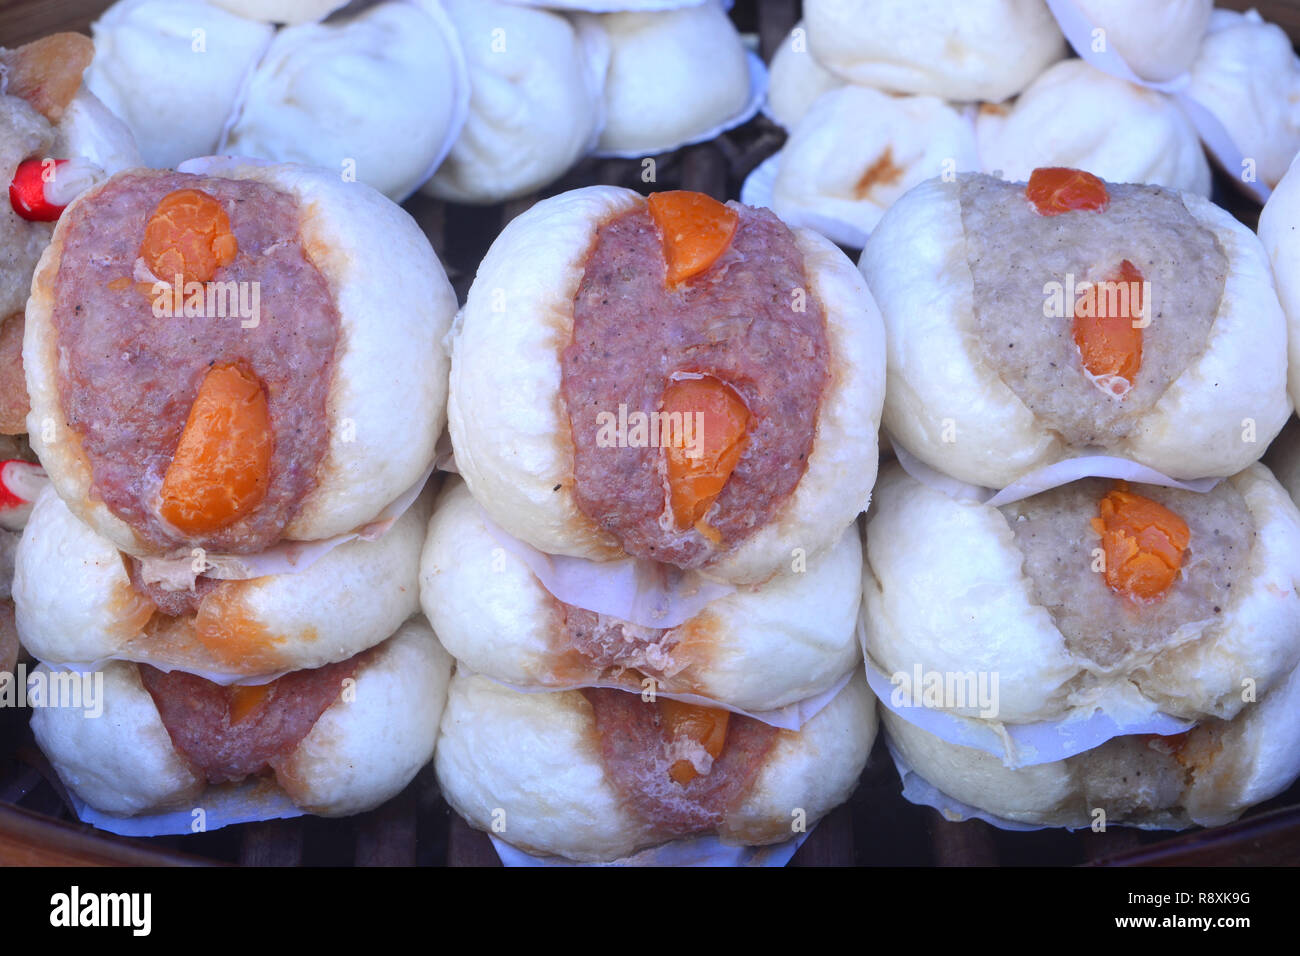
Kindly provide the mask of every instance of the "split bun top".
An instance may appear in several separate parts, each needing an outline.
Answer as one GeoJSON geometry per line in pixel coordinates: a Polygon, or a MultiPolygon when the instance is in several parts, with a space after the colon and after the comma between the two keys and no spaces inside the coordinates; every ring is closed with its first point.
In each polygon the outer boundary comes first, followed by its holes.
{"type": "Polygon", "coordinates": [[[1200,196],[1149,186],[1110,184],[1077,170],[1037,169],[1027,184],[1004,183],[978,174],[931,180],[912,190],[886,213],[859,262],[883,314],[888,334],[889,385],[883,419],[893,438],[908,451],[943,473],[974,484],[1001,488],[1035,468],[1087,451],[1126,457],[1180,479],[1234,474],[1258,458],[1289,415],[1286,350],[1288,330],[1264,250],[1253,232],[1200,196]],[[1055,207],[1078,187],[1079,208],[1055,207]]]}
{"type": "Polygon", "coordinates": [[[35,448],[59,493],[74,514],[125,552],[154,555],[196,548],[243,553],[258,551],[281,539],[314,540],[353,530],[368,523],[426,473],[443,423],[447,361],[441,342],[455,309],[455,297],[427,240],[409,216],[374,190],[325,170],[231,160],[198,161],[185,172],[139,170],[120,175],[80,197],[64,214],[34,276],[23,352],[33,407],[28,420],[35,448]]]}
{"type": "Polygon", "coordinates": [[[453,346],[449,423],[459,471],[490,517],[506,531],[543,551],[601,561],[636,555],[737,583],[761,583],[788,566],[795,548],[811,554],[830,546],[866,505],[875,476],[877,415],[883,382],[881,327],[872,297],[840,251],[812,232],[789,229],[769,213],[691,193],[659,193],[647,200],[628,190],[603,186],[580,189],[541,202],[509,224],[486,255],[467,298],[453,346]],[[675,421],[684,428],[700,423],[695,446],[690,433],[659,433],[675,421]]]}

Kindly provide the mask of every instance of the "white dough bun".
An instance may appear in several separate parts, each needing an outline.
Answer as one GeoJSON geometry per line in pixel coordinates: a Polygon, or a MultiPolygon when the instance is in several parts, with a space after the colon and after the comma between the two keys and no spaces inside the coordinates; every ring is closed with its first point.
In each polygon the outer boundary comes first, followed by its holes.
{"type": "Polygon", "coordinates": [[[1064,760],[1011,770],[989,753],[945,742],[886,710],[881,716],[891,742],[912,769],[948,796],[998,817],[1019,823],[1080,828],[1094,825],[1103,810],[1106,824],[1121,823],[1145,829],[1180,829],[1195,825],[1211,827],[1230,823],[1247,809],[1286,790],[1300,774],[1300,670],[1294,671],[1271,692],[1230,721],[1209,720],[1178,738],[1116,738],[1098,748],[1064,760]]]}
{"type": "MultiPolygon", "coordinates": [[[[327,170],[215,158],[187,165],[187,172],[255,181],[289,194],[302,209],[298,238],[308,258],[325,279],[340,317],[333,375],[326,401],[328,446],[317,469],[315,488],[304,497],[283,536],[292,540],[318,540],[362,528],[425,475],[433,461],[436,441],[444,425],[448,360],[443,342],[456,310],[456,297],[426,236],[405,211],[362,183],[345,183],[327,170]]],[[[93,202],[102,186],[83,193],[64,214],[37,267],[27,308],[23,355],[31,406],[27,424],[34,448],[58,492],[76,516],[127,553],[146,554],[154,550],[93,493],[90,465],[62,409],[57,376],[60,348],[53,322],[55,285],[64,246],[65,226],[81,203],[93,202]]]]}
{"type": "MultiPolygon", "coordinates": [[[[526,852],[585,861],[612,861],[667,839],[652,823],[637,818],[624,806],[601,761],[592,708],[580,692],[523,693],[459,668],[452,680],[435,759],[441,789],[449,804],[476,828],[492,832],[526,852]]],[[[782,731],[750,788],[726,816],[716,833],[725,844],[766,845],[790,839],[796,810],[802,808],[808,827],[849,797],[866,762],[876,731],[874,699],[860,674],[798,732],[782,731]]]]}
{"type": "MultiPolygon", "coordinates": [[[[343,816],[370,810],[399,793],[432,757],[453,663],[424,622],[416,618],[402,625],[356,673],[351,695],[341,696],[325,710],[307,735],[277,764],[273,782],[305,811],[323,816],[343,816]]],[[[103,667],[103,715],[92,717],[72,707],[38,707],[33,709],[32,728],[38,743],[66,786],[92,807],[105,813],[128,816],[201,806],[206,783],[173,744],[134,663],[115,662],[103,667]]]]}
{"type": "MultiPolygon", "coordinates": [[[[665,675],[657,684],[661,692],[699,695],[749,712],[775,709],[826,691],[861,661],[855,630],[860,594],[861,540],[854,523],[833,547],[808,560],[806,570],[780,577],[759,589],[744,588],[716,600],[662,639],[667,656],[652,658],[665,675]]],[[[431,519],[421,565],[421,604],[447,650],[474,672],[520,687],[572,687],[595,682],[602,671],[574,651],[566,636],[563,608],[518,556],[502,547],[486,525],[484,513],[461,482],[446,487],[431,519]]],[[[641,674],[626,670],[616,680],[628,689],[641,689],[641,674]]]]}
{"type": "MultiPolygon", "coordinates": [[[[866,533],[863,618],[867,659],[886,674],[912,674],[918,665],[924,673],[997,675],[997,723],[1020,724],[1090,716],[1097,707],[1116,715],[1164,713],[1192,720],[1213,716],[1230,720],[1247,705],[1241,689],[1252,686],[1260,698],[1284,680],[1300,659],[1300,511],[1264,466],[1256,464],[1229,480],[1242,497],[1254,526],[1253,543],[1231,591],[1222,595],[1221,614],[1185,625],[1162,641],[1128,651],[1103,666],[1069,645],[1047,607],[1035,603],[1033,584],[1007,518],[998,510],[976,501],[955,499],[908,476],[896,463],[883,468],[866,533]]],[[[1092,542],[1066,544],[1073,558],[1086,561],[1092,542]]],[[[945,704],[954,714],[975,717],[979,708],[945,704]]]]}
{"type": "Polygon", "coordinates": [[[851,82],[893,92],[931,95],[954,101],[999,101],[1019,92],[1045,68],[1066,55],[1065,40],[1044,0],[966,0],[958,5],[944,0],[805,0],[804,15],[811,50],[824,66],[851,82]]]}
{"type": "MultiPolygon", "coordinates": [[[[1001,489],[1029,471],[1073,455],[985,361],[974,332],[974,285],[968,258],[959,197],[960,183],[933,179],[918,186],[891,207],[873,234],[858,263],[885,318],[888,380],[883,421],[893,440],[931,467],[971,484],[1001,489]],[[955,425],[956,441],[946,434],[955,425]]],[[[1174,478],[1227,477],[1254,462],[1291,413],[1285,387],[1287,326],[1263,246],[1248,228],[1203,197],[1183,192],[1181,199],[1194,220],[1212,233],[1228,260],[1224,291],[1205,346],[1124,439],[1099,452],[1133,459],[1174,478]],[[1258,441],[1242,440],[1247,419],[1258,441]]]]}
{"type": "Polygon", "coordinates": [[[1060,166],[1088,170],[1106,181],[1153,184],[1209,197],[1211,188],[1211,169],[1196,129],[1171,96],[1112,76],[1077,58],[1056,63],[1037,78],[1010,107],[990,105],[981,108],[975,128],[984,171],[1018,183],[1026,181],[1035,168],[1060,166]]]}
{"type": "MultiPolygon", "coordinates": [[[[604,222],[645,202],[637,193],[616,187],[592,186],[568,192],[538,203],[507,225],[485,256],[461,313],[454,341],[448,417],[458,470],[494,522],[513,535],[545,552],[605,561],[624,556],[615,539],[579,510],[573,488],[573,439],[561,392],[561,356],[572,335],[574,300],[597,229],[604,222]]],[[[738,584],[761,584],[782,570],[795,546],[812,555],[833,544],[868,503],[878,461],[876,416],[883,385],[883,337],[875,302],[848,259],[831,242],[808,230],[794,230],[811,288],[825,310],[831,380],[822,398],[813,448],[802,480],[769,522],[700,570],[708,576],[738,584]]]]}
{"type": "Polygon", "coordinates": [[[239,581],[222,581],[203,600],[198,613],[167,622],[159,615],[153,601],[133,588],[124,556],[113,544],[76,519],[51,488],[39,497],[15,555],[14,595],[20,636],[30,652],[45,662],[90,664],[112,658],[144,662],[167,670],[178,669],[226,679],[262,677],[345,659],[383,640],[418,609],[418,562],[429,511],[427,496],[416,502],[383,536],[372,542],[357,539],[334,548],[304,570],[239,581]]]}

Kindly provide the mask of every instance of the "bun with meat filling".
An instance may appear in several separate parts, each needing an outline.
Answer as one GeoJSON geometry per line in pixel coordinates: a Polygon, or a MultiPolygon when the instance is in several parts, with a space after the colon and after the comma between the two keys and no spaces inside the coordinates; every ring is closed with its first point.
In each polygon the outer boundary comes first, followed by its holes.
{"type": "Polygon", "coordinates": [[[413,618],[384,643],[353,658],[315,670],[297,671],[266,685],[223,687],[183,672],[163,672],[143,664],[116,662],[103,667],[102,715],[90,716],[75,707],[34,707],[31,729],[65,785],[93,808],[124,817],[201,806],[208,787],[264,775],[303,810],[323,816],[341,816],[370,810],[400,792],[432,755],[452,664],[427,625],[413,618]]]}
{"type": "Polygon", "coordinates": [[[786,568],[796,548],[811,556],[834,544],[868,502],[877,462],[877,416],[883,388],[882,331],[871,294],[841,252],[814,232],[789,229],[770,213],[686,192],[657,193],[647,200],[629,190],[597,185],[545,200],[511,222],[490,249],[469,292],[453,347],[449,424],[458,468],[475,498],[502,529],[543,551],[592,559],[645,558],[735,583],[759,584],[786,568]]]}
{"type": "Polygon", "coordinates": [[[328,170],[212,158],[186,165],[186,172],[140,170],[121,174],[78,198],[63,215],[34,277],[24,347],[34,446],[54,485],[74,515],[127,553],[258,552],[282,539],[317,540],[364,527],[429,471],[444,418],[447,360],[441,341],[455,311],[455,296],[428,241],[407,213],[364,184],[345,182],[328,170]]]}
{"type": "Polygon", "coordinates": [[[441,789],[448,802],[477,829],[489,830],[525,852],[587,861],[612,861],[642,848],[690,835],[715,834],[726,844],[763,845],[787,841],[847,799],[856,784],[876,734],[874,699],[860,674],[798,732],[780,730],[746,717],[608,689],[528,694],[459,669],[453,678],[439,736],[436,764],[441,789]]]}
{"type": "Polygon", "coordinates": [[[970,483],[998,488],[1039,467],[1085,452],[1127,457],[1178,479],[1232,476],[1257,459],[1288,417],[1286,345],[1288,332],[1263,247],[1251,231],[1202,197],[1151,186],[1111,184],[1078,169],[1036,169],[1026,185],[975,174],[931,180],[910,191],[884,215],[859,263],[881,308],[887,330],[889,381],[883,421],[895,442],[936,470],[970,483]]]}
{"type": "Polygon", "coordinates": [[[446,488],[431,520],[420,569],[420,601],[446,649],[473,671],[516,686],[562,688],[601,682],[640,691],[646,676],[653,679],[661,692],[697,695],[748,711],[775,709],[828,690],[861,661],[855,626],[860,597],[861,543],[856,524],[845,530],[838,544],[807,560],[799,572],[782,576],[757,589],[743,588],[709,602],[703,610],[674,628],[650,628],[567,604],[550,594],[525,562],[506,547],[462,482],[446,488]]]}

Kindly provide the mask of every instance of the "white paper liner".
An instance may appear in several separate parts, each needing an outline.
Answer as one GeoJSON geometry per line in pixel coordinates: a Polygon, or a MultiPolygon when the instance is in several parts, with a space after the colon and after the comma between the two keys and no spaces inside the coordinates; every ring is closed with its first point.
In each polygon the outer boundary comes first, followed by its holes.
{"type": "Polygon", "coordinates": [[[641,851],[619,860],[605,863],[583,863],[559,857],[534,856],[516,848],[493,834],[489,836],[501,862],[505,867],[588,866],[758,867],[784,867],[813,830],[809,830],[787,841],[770,846],[754,847],[727,845],[714,836],[685,838],[641,851]]]}
{"type": "MultiPolygon", "coordinates": [[[[323,556],[341,545],[356,539],[373,541],[383,536],[419,496],[434,469],[431,463],[419,480],[385,507],[373,521],[350,532],[315,541],[282,541],[260,553],[245,555],[205,554],[203,576],[219,580],[244,580],[278,574],[299,573],[309,568],[323,556]]],[[[192,589],[198,574],[194,571],[195,560],[190,554],[177,557],[148,556],[141,559],[141,575],[145,583],[161,582],[168,590],[192,589]]]]}
{"type": "Polygon", "coordinates": [[[707,141],[750,120],[758,111],[765,98],[768,78],[767,67],[756,53],[746,50],[750,87],[749,96],[743,108],[727,120],[703,132],[691,135],[679,141],[658,146],[626,150],[594,150],[590,155],[599,158],[613,158],[636,159],[670,152],[679,148],[707,141]]]}
{"type": "Polygon", "coordinates": [[[900,718],[946,742],[979,750],[999,758],[1006,767],[1013,769],[1058,761],[1095,748],[1115,737],[1138,734],[1175,735],[1191,729],[1195,722],[1169,716],[1153,709],[1144,714],[1139,707],[1127,714],[1112,714],[1099,707],[1089,714],[1081,713],[1058,720],[1021,724],[1009,724],[958,715],[938,708],[922,706],[895,706],[891,699],[895,686],[884,672],[868,661],[866,665],[867,682],[882,705],[900,718]]]}
{"type": "Polygon", "coordinates": [[[711,581],[693,571],[683,571],[648,560],[631,558],[602,562],[545,553],[517,539],[496,525],[480,507],[481,517],[489,533],[504,549],[522,561],[553,596],[564,603],[645,627],[668,628],[679,626],[697,615],[710,602],[735,592],[734,586],[711,581]]]}
{"type": "Polygon", "coordinates": [[[923,462],[891,438],[891,443],[901,467],[915,480],[954,499],[979,501],[993,507],[1000,507],[1085,478],[1096,477],[1117,479],[1199,493],[1209,492],[1220,482],[1220,478],[1204,478],[1181,481],[1170,477],[1152,468],[1122,457],[1103,455],[1086,455],[1069,458],[1032,470],[999,491],[970,484],[944,474],[923,462]]]}
{"type": "MultiPolygon", "coordinates": [[[[459,35],[438,0],[383,0],[383,2],[405,2],[417,7],[432,19],[442,35],[450,54],[456,88],[453,95],[452,111],[445,138],[418,182],[404,195],[396,197],[395,202],[403,202],[433,175],[449,153],[467,121],[470,102],[470,85],[468,68],[459,35]]],[[[242,79],[230,112],[222,126],[216,153],[225,154],[230,135],[241,114],[250,91],[254,74],[261,66],[275,36],[283,26],[270,35],[242,79]]],[[[325,18],[332,23],[345,22],[349,15],[344,7],[325,18]],[[335,16],[341,12],[346,15],[342,18],[335,16]]],[[[190,171],[183,168],[189,161],[178,166],[178,171],[190,171]]]]}
{"type": "Polygon", "coordinates": [[[231,825],[303,816],[305,812],[293,803],[283,791],[263,780],[251,779],[242,783],[207,787],[200,796],[193,808],[127,817],[108,814],[89,806],[69,788],[68,795],[77,816],[81,821],[102,830],[126,837],[153,837],[207,832],[231,825]],[[196,829],[195,809],[203,809],[202,829],[196,829]]]}
{"type": "MultiPolygon", "coordinates": [[[[851,669],[825,691],[783,707],[764,711],[748,711],[718,700],[699,695],[665,691],[656,686],[655,696],[700,706],[723,710],[753,719],[777,728],[796,732],[826,706],[847,686],[853,675],[851,669]]],[[[520,693],[555,693],[590,688],[612,689],[630,693],[637,692],[617,683],[598,680],[551,686],[519,685],[493,678],[487,678],[520,693]]],[[[468,668],[457,664],[467,672],[468,668]]]]}
{"type": "Polygon", "coordinates": [[[115,662],[146,664],[166,673],[178,671],[196,676],[220,686],[245,685],[252,686],[270,683],[291,672],[286,670],[265,674],[251,675],[212,671],[188,665],[173,665],[156,661],[147,655],[134,656],[125,652],[105,657],[92,662],[41,662],[53,671],[67,671],[85,674],[92,674],[102,670],[108,665],[115,662]]]}
{"type": "Polygon", "coordinates": [[[1148,81],[1137,76],[1120,54],[1109,45],[1101,52],[1092,50],[1091,39],[1094,26],[1071,0],[1047,0],[1048,5],[1062,31],[1077,54],[1092,66],[1126,81],[1171,95],[1183,109],[1206,147],[1233,179],[1263,203],[1271,196],[1271,190],[1263,181],[1245,182],[1238,174],[1243,167],[1243,154],[1219,119],[1186,92],[1191,77],[1186,73],[1167,82],[1148,81]]]}

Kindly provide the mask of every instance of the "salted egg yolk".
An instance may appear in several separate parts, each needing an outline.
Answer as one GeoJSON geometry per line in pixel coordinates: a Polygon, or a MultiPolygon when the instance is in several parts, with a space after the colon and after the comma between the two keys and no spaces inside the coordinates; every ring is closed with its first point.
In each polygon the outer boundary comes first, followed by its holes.
{"type": "Polygon", "coordinates": [[[1141,604],[1161,599],[1177,578],[1190,537],[1188,526],[1176,513],[1149,498],[1130,492],[1125,482],[1120,481],[1099,503],[1099,516],[1091,520],[1092,528],[1101,535],[1105,561],[1105,579],[1111,589],[1141,604]]]}
{"type": "Polygon", "coordinates": [[[736,230],[739,216],[735,210],[702,193],[679,190],[654,193],[648,197],[649,212],[659,231],[667,265],[666,283],[674,286],[706,270],[728,248],[736,230]]]}
{"type": "Polygon", "coordinates": [[[266,390],[252,374],[233,364],[214,365],[204,376],[172,460],[164,475],[159,511],[162,517],[185,535],[206,534],[229,525],[257,507],[265,497],[269,483],[273,439],[266,390]]]}
{"type": "MultiPolygon", "coordinates": [[[[715,761],[720,756],[724,746],[730,714],[725,710],[695,705],[660,697],[657,702],[663,724],[671,740],[687,738],[702,746],[715,761]]],[[[670,766],[669,775],[677,784],[685,785],[698,776],[698,772],[690,760],[680,758],[670,766]]]]}
{"type": "Polygon", "coordinates": [[[671,415],[679,412],[683,425],[680,442],[674,441],[665,447],[669,501],[676,528],[683,529],[695,527],[707,536],[710,529],[703,526],[703,518],[722,490],[738,463],[746,443],[749,413],[743,401],[731,387],[712,376],[669,381],[662,398],[662,412],[671,415]],[[691,442],[684,440],[689,430],[691,442]]]}
{"type": "Polygon", "coordinates": [[[148,220],[140,253],[151,273],[160,280],[171,283],[178,274],[184,283],[211,281],[219,268],[229,264],[235,257],[238,246],[225,211],[215,198],[201,190],[183,189],[168,193],[158,204],[148,220]]]}

